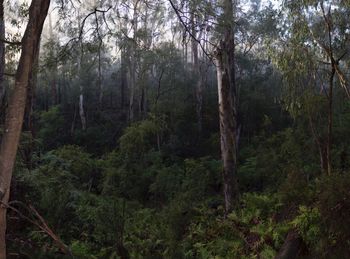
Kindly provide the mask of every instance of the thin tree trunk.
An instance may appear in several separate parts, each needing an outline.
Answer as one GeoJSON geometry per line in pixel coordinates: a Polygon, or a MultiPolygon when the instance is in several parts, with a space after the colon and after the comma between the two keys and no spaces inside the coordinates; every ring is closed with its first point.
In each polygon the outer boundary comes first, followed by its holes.
{"type": "MultiPolygon", "coordinates": [[[[81,78],[82,78],[82,67],[81,69],[83,58],[83,43],[81,37],[79,40],[79,48],[78,67],[78,73],[79,91],[80,91],[79,96],[79,113],[81,121],[82,130],[85,131],[87,126],[86,125],[86,118],[84,108],[84,90],[81,78]]],[[[79,20],[78,24],[79,32],[81,31],[81,25],[79,20]]],[[[78,15],[79,17],[79,12],[78,15]]]]}
{"type": "Polygon", "coordinates": [[[136,0],[134,4],[133,23],[133,38],[131,44],[130,52],[129,75],[128,85],[129,87],[129,122],[133,122],[135,118],[134,113],[135,93],[136,87],[136,66],[137,64],[136,59],[137,61],[136,53],[137,43],[138,21],[138,8],[139,0],[136,0]]]}
{"type": "Polygon", "coordinates": [[[120,98],[121,103],[121,107],[122,111],[124,111],[125,105],[125,97],[127,85],[127,68],[126,55],[124,47],[123,48],[121,52],[121,66],[120,71],[121,75],[121,100],[120,98]]]}
{"type": "Polygon", "coordinates": [[[75,103],[74,106],[74,113],[72,122],[71,127],[70,133],[71,137],[74,137],[75,125],[77,113],[77,109],[75,103]]]}
{"type": "MultiPolygon", "coordinates": [[[[22,126],[27,97],[27,89],[30,77],[32,72],[37,50],[40,43],[40,37],[42,32],[43,24],[47,15],[48,9],[50,4],[50,0],[33,0],[29,9],[29,20],[22,41],[22,51],[17,70],[15,80],[15,87],[9,103],[5,121],[5,129],[0,148],[0,187],[2,204],[7,204],[9,199],[11,179],[16,157],[22,126]]],[[[0,209],[0,259],[6,259],[6,206],[1,204],[0,209]]]]}
{"type": "Polygon", "coordinates": [[[51,81],[51,105],[55,106],[58,102],[57,91],[57,68],[56,55],[55,46],[53,46],[55,40],[53,32],[53,28],[52,23],[51,14],[49,14],[49,28],[50,38],[50,42],[52,45],[52,49],[50,50],[51,54],[51,58],[53,58],[53,65],[51,69],[52,80],[51,81]]]}
{"type": "Polygon", "coordinates": [[[36,53],[33,67],[32,72],[30,76],[28,87],[26,110],[25,111],[26,121],[26,130],[30,131],[34,137],[33,118],[33,114],[35,99],[35,94],[37,82],[38,76],[37,78],[39,66],[40,42],[39,41],[38,50],[37,48],[36,53]]]}
{"type": "MultiPolygon", "coordinates": [[[[147,62],[143,59],[140,66],[141,66],[142,70],[141,71],[141,79],[139,84],[140,88],[140,94],[139,109],[140,115],[142,119],[145,119],[147,115],[148,106],[147,97],[147,86],[149,75],[149,68],[147,62]]],[[[145,50],[149,50],[151,48],[152,40],[152,35],[149,35],[148,28],[148,19],[149,17],[148,8],[146,8],[144,18],[144,28],[143,28],[145,32],[144,39],[145,46],[145,50]]]]}
{"type": "MultiPolygon", "coordinates": [[[[134,58],[132,53],[131,54],[130,61],[129,63],[128,70],[128,75],[129,81],[128,79],[129,95],[129,121],[132,122],[134,121],[134,104],[135,86],[135,75],[134,58]]],[[[133,49],[131,49],[131,53],[132,51],[133,53],[133,49]]]]}
{"type": "Polygon", "coordinates": [[[57,83],[56,74],[54,71],[52,74],[53,77],[51,83],[51,105],[56,105],[58,103],[57,100],[58,99],[57,96],[57,83]]]}
{"type": "Polygon", "coordinates": [[[317,132],[313,122],[312,117],[309,111],[307,111],[307,115],[309,122],[310,127],[312,135],[317,146],[319,152],[320,162],[320,166],[321,172],[326,172],[328,171],[327,164],[327,150],[325,147],[324,143],[321,138],[317,132]]]}
{"type": "Polygon", "coordinates": [[[333,118],[333,91],[335,71],[334,67],[333,65],[332,70],[330,76],[329,86],[328,101],[328,123],[327,142],[327,153],[326,151],[327,157],[327,174],[331,176],[332,168],[332,159],[331,155],[332,139],[333,118]]]}
{"type": "Polygon", "coordinates": [[[233,28],[234,24],[233,11],[233,4],[232,0],[225,0],[224,5],[224,13],[226,24],[225,32],[216,53],[217,79],[218,88],[219,108],[220,132],[221,153],[223,164],[223,185],[225,208],[227,214],[232,211],[234,203],[238,197],[238,185],[236,176],[237,158],[237,105],[235,74],[234,62],[235,46],[233,28]]]}
{"type": "MultiPolygon", "coordinates": [[[[96,19],[96,23],[97,35],[99,40],[98,51],[98,74],[97,83],[99,91],[99,100],[98,98],[99,106],[99,107],[102,112],[103,106],[104,88],[102,80],[102,67],[101,52],[103,44],[103,40],[100,34],[100,27],[96,13],[95,12],[96,19]]],[[[95,5],[97,5],[97,1],[95,1],[95,5]]]]}
{"type": "Polygon", "coordinates": [[[79,114],[81,119],[82,129],[84,132],[86,129],[86,120],[84,108],[84,101],[83,88],[84,87],[80,86],[79,104],[79,114]]]}
{"type": "MultiPolygon", "coordinates": [[[[3,105],[4,98],[5,94],[4,75],[5,67],[5,46],[4,42],[0,41],[0,109],[2,109],[3,105]]],[[[4,0],[0,0],[0,39],[5,39],[5,29],[4,12],[4,8],[3,4],[4,0]]]]}
{"type": "MultiPolygon", "coordinates": [[[[196,95],[196,112],[199,136],[201,135],[202,129],[202,117],[203,95],[203,77],[199,60],[198,46],[198,42],[195,38],[197,38],[196,24],[194,24],[198,21],[195,21],[194,16],[194,12],[195,12],[192,7],[191,15],[192,33],[193,37],[195,37],[191,39],[192,54],[193,60],[193,67],[196,80],[195,97],[196,95]]],[[[198,39],[199,41],[201,38],[201,34],[200,32],[198,39]]]]}
{"type": "Polygon", "coordinates": [[[29,79],[27,90],[27,101],[25,111],[25,115],[24,130],[26,130],[30,132],[30,141],[28,147],[25,151],[25,157],[26,163],[28,168],[32,169],[32,154],[34,146],[35,131],[34,122],[34,118],[33,114],[34,110],[35,96],[38,74],[39,64],[40,42],[39,41],[38,48],[36,51],[33,68],[29,79]]]}
{"type": "Polygon", "coordinates": [[[101,40],[99,44],[98,53],[98,80],[99,96],[99,106],[102,111],[103,108],[103,104],[104,90],[102,80],[102,71],[101,56],[102,40],[101,40]]]}

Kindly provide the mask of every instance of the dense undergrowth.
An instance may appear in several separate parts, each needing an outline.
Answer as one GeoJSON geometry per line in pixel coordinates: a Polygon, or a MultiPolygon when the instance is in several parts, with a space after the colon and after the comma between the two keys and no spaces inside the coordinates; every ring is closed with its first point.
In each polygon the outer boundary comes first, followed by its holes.
{"type": "MultiPolygon", "coordinates": [[[[127,127],[118,142],[118,148],[102,155],[90,154],[81,146],[64,144],[49,151],[38,153],[32,157],[30,171],[22,155],[18,159],[12,194],[13,205],[22,214],[9,210],[9,250],[23,258],[65,258],[54,241],[30,221],[39,221],[27,206],[35,208],[45,220],[47,224],[69,248],[75,258],[273,258],[282,246],[289,231],[295,230],[303,240],[303,247],[299,258],[346,258],[348,254],[350,226],[350,193],[348,189],[350,178],[347,168],[339,169],[330,176],[319,173],[315,157],[304,151],[310,140],[296,126],[269,133],[263,130],[260,135],[242,147],[238,174],[241,193],[240,202],[232,213],[225,217],[221,192],[221,164],[216,154],[184,158],[172,137],[164,117],[151,116],[148,119],[127,127]]],[[[33,145],[44,146],[46,137],[53,135],[55,124],[50,124],[49,128],[38,133],[42,137],[33,145]]],[[[22,152],[29,144],[24,133],[22,144],[22,152]]],[[[42,120],[47,120],[46,116],[59,116],[57,108],[51,114],[42,116],[42,120]]],[[[208,143],[208,150],[215,144],[208,143]]]]}

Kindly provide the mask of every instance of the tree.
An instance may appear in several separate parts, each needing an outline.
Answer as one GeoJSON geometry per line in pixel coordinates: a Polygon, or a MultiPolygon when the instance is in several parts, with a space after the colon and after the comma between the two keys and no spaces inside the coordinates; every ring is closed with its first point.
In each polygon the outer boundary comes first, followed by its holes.
{"type": "MultiPolygon", "coordinates": [[[[307,91],[312,92],[314,96],[319,95],[324,96],[327,100],[327,120],[323,126],[327,128],[324,134],[319,133],[321,130],[316,127],[314,122],[315,118],[312,118],[311,113],[307,112],[310,126],[313,136],[318,147],[320,156],[320,166],[322,171],[330,175],[332,171],[332,166],[333,126],[334,94],[335,86],[338,85],[343,89],[347,97],[350,97],[347,75],[343,72],[344,66],[344,60],[348,54],[349,32],[346,30],[347,26],[348,9],[345,2],[322,1],[318,0],[305,2],[286,1],[285,5],[286,11],[290,18],[286,19],[283,16],[286,26],[285,30],[281,35],[283,44],[282,53],[277,54],[279,58],[278,66],[285,76],[286,82],[289,86],[289,92],[298,93],[287,96],[291,102],[297,103],[304,97],[307,91]]],[[[309,100],[305,100],[304,106],[308,106],[309,100]]]]}
{"type": "Polygon", "coordinates": [[[193,36],[191,39],[191,45],[193,64],[193,68],[196,80],[197,80],[195,89],[196,103],[196,111],[198,128],[199,136],[202,131],[202,121],[203,99],[203,87],[204,83],[203,66],[201,63],[202,62],[199,58],[199,42],[195,39],[201,39],[204,31],[200,29],[201,25],[200,14],[197,14],[195,8],[195,3],[192,3],[190,8],[191,10],[190,16],[191,24],[191,32],[193,36]],[[197,35],[197,31],[200,31],[199,35],[197,35]]]}
{"type": "Polygon", "coordinates": [[[82,64],[84,55],[82,34],[84,29],[84,24],[81,24],[79,14],[79,10],[78,12],[78,21],[79,37],[78,48],[77,71],[77,79],[79,86],[79,113],[81,121],[82,129],[84,131],[85,131],[87,126],[86,127],[87,122],[84,107],[84,89],[82,81],[82,64]]]}
{"type": "MultiPolygon", "coordinates": [[[[213,19],[215,19],[216,28],[215,33],[218,42],[210,42],[214,47],[212,56],[216,67],[217,73],[218,101],[219,110],[220,140],[221,154],[223,165],[223,187],[225,207],[226,213],[232,212],[234,201],[238,198],[238,184],[236,175],[238,143],[239,137],[237,126],[238,113],[237,106],[237,93],[235,77],[235,45],[234,34],[235,22],[234,15],[236,4],[234,0],[222,0],[218,6],[220,11],[211,16],[207,15],[207,19],[202,22],[211,25],[213,19]]],[[[191,29],[191,23],[184,20],[182,13],[184,11],[179,11],[171,0],[169,0],[179,19],[187,32],[197,43],[201,44],[202,39],[198,39],[191,29]]],[[[197,101],[201,101],[201,95],[200,95],[197,101]]],[[[197,106],[198,117],[200,111],[197,106]]],[[[195,44],[192,50],[196,51],[195,44]]],[[[202,50],[205,51],[202,44],[201,46],[202,50]]],[[[197,91],[201,91],[199,85],[197,91]]],[[[191,21],[191,18],[186,19],[191,21]]]]}
{"type": "Polygon", "coordinates": [[[9,105],[5,119],[5,131],[1,142],[0,153],[0,187],[1,197],[0,218],[0,259],[6,259],[6,218],[7,204],[9,200],[11,180],[17,152],[22,126],[27,97],[27,89],[35,61],[36,53],[39,49],[40,39],[44,22],[47,15],[50,2],[50,0],[32,0],[29,10],[29,19],[22,41],[22,51],[16,73],[15,80],[15,88],[9,101],[9,105]]]}
{"type": "Polygon", "coordinates": [[[234,202],[238,196],[238,186],[236,174],[237,162],[238,139],[237,124],[238,113],[237,108],[237,93],[235,77],[235,52],[234,29],[234,7],[235,3],[231,0],[224,0],[223,5],[223,15],[222,19],[224,22],[222,27],[222,31],[221,39],[215,54],[215,60],[217,72],[217,79],[219,106],[220,134],[220,139],[221,153],[223,164],[223,179],[225,204],[226,214],[232,210],[234,202]]]}
{"type": "Polygon", "coordinates": [[[0,47],[0,109],[1,109],[3,102],[5,91],[4,81],[5,63],[5,44],[3,40],[5,39],[5,30],[4,11],[4,3],[3,5],[4,0],[0,0],[0,47]]]}

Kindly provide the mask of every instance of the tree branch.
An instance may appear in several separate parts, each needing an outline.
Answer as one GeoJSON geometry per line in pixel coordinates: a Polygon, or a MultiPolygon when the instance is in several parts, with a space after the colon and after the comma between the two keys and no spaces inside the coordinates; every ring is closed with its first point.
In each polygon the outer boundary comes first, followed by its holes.
{"type": "Polygon", "coordinates": [[[208,53],[207,52],[204,47],[201,43],[201,41],[195,37],[192,33],[190,27],[189,29],[186,23],[183,19],[180,13],[180,10],[176,8],[175,4],[171,1],[173,0],[168,0],[176,14],[179,19],[180,23],[182,24],[185,30],[190,36],[194,40],[198,43],[202,50],[205,55],[211,60],[212,60],[211,55],[208,53]]]}
{"type": "Polygon", "coordinates": [[[7,204],[1,201],[0,202],[1,204],[7,208],[10,209],[16,213],[21,217],[36,226],[52,238],[61,251],[65,254],[72,256],[72,254],[68,246],[63,243],[63,242],[53,231],[47,224],[45,220],[43,218],[33,206],[29,205],[29,207],[24,204],[21,202],[17,201],[13,201],[7,204]],[[9,204],[18,204],[22,206],[29,212],[33,214],[39,221],[39,222],[30,218],[26,216],[16,208],[9,204]]]}
{"type": "Polygon", "coordinates": [[[10,77],[15,77],[15,74],[13,73],[8,73],[4,72],[3,75],[10,77]]]}
{"type": "Polygon", "coordinates": [[[20,46],[22,45],[22,42],[12,42],[5,39],[0,39],[0,42],[2,42],[9,45],[20,46]]]}

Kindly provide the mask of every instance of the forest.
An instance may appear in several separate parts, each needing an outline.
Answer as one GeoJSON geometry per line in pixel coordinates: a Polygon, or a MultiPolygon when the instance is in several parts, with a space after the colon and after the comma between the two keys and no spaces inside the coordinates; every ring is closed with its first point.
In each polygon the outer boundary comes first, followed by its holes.
{"type": "Polygon", "coordinates": [[[58,258],[93,259],[191,259],[282,259],[305,258],[350,259],[350,139],[347,135],[350,125],[350,0],[0,0],[0,259],[54,259],[58,258]]]}

